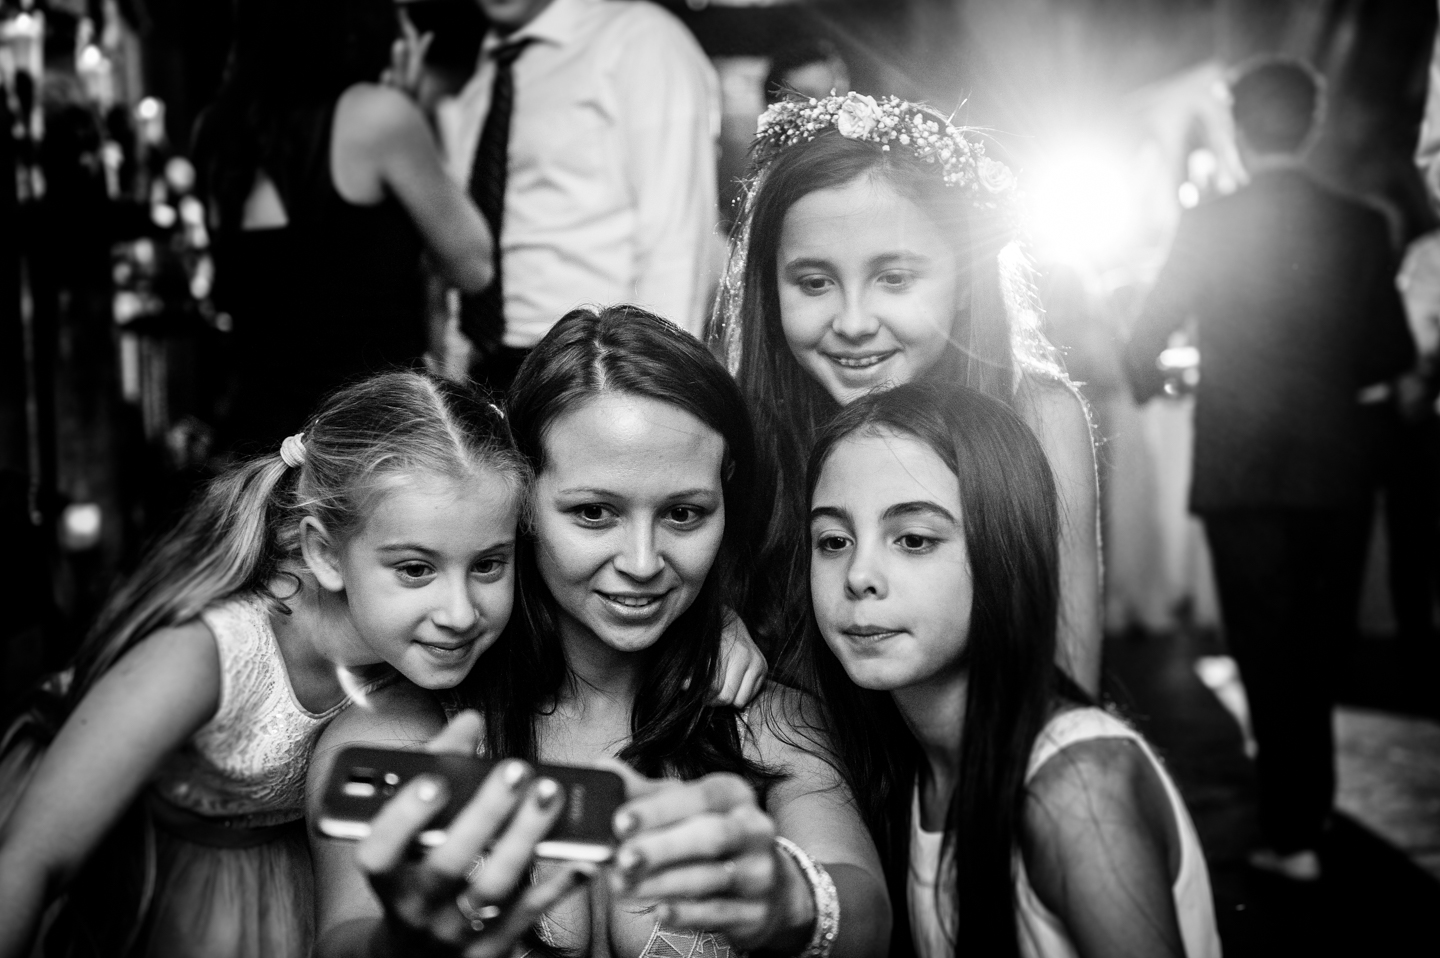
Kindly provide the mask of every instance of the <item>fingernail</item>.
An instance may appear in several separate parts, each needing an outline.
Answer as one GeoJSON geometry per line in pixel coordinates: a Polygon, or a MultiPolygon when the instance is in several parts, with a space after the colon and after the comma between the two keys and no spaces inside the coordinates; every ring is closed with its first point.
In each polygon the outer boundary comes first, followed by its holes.
{"type": "Polygon", "coordinates": [[[547,811],[551,809],[559,799],[561,792],[559,784],[554,780],[546,778],[538,782],[535,789],[537,803],[541,810],[547,811]]]}
{"type": "Polygon", "coordinates": [[[428,804],[437,801],[440,797],[443,785],[440,780],[428,777],[423,777],[419,780],[416,790],[416,796],[420,801],[428,804]]]}
{"type": "Polygon", "coordinates": [[[527,778],[528,768],[525,763],[517,761],[507,762],[502,774],[502,780],[510,789],[515,790],[527,778]]]}
{"type": "Polygon", "coordinates": [[[634,833],[639,827],[638,816],[629,811],[620,811],[613,818],[613,829],[616,836],[623,839],[634,833]]]}

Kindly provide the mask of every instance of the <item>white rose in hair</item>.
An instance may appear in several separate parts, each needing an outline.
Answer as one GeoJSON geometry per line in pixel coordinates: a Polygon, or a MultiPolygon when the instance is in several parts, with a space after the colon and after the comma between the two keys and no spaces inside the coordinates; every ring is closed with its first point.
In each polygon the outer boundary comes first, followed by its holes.
{"type": "Polygon", "coordinates": [[[835,121],[836,127],[842,136],[853,139],[859,138],[869,134],[875,129],[881,116],[880,108],[872,97],[855,94],[851,94],[842,105],[835,121]]]}
{"type": "Polygon", "coordinates": [[[1015,184],[1016,180],[1014,175],[1004,163],[989,157],[981,157],[977,164],[977,172],[980,183],[991,193],[1000,193],[1011,189],[1015,184]]]}

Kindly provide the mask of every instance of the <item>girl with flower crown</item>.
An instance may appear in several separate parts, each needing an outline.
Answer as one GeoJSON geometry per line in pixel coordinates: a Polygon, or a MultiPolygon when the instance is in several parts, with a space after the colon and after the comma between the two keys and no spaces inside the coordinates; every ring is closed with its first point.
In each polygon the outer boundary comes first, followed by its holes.
{"type": "Polygon", "coordinates": [[[744,207],[732,238],[731,258],[712,333],[749,402],[762,455],[761,502],[771,503],[746,621],[783,662],[790,640],[805,620],[804,462],[820,426],[839,408],[872,390],[922,379],[966,385],[1000,400],[1015,409],[1040,439],[1058,481],[1062,513],[1060,662],[1082,687],[1096,692],[1100,673],[1100,567],[1096,475],[1087,409],[1039,329],[1039,314],[1016,243],[1018,200],[1014,177],[1005,164],[985,155],[982,138],[925,108],[893,98],[881,101],[853,94],[773,105],[761,118],[744,207]]]}

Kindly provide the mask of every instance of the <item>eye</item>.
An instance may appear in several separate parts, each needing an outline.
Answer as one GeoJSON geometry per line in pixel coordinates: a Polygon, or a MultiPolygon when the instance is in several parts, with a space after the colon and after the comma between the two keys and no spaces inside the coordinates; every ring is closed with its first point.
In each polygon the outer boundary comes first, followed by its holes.
{"type": "Polygon", "coordinates": [[[907,533],[898,537],[897,542],[904,551],[915,553],[929,552],[935,545],[937,540],[918,533],[907,533]]]}
{"type": "Polygon", "coordinates": [[[805,293],[816,295],[823,293],[829,289],[833,284],[832,280],[826,276],[818,274],[813,274],[801,277],[796,281],[796,285],[805,293]]]}
{"type": "Polygon", "coordinates": [[[569,511],[584,526],[599,526],[604,524],[613,516],[613,511],[608,507],[599,503],[587,503],[575,507],[569,511]]]}
{"type": "Polygon", "coordinates": [[[665,514],[665,519],[673,525],[688,527],[698,525],[706,516],[706,511],[697,506],[689,505],[680,505],[669,508],[665,514]]]}
{"type": "Polygon", "coordinates": [[[883,288],[891,290],[902,290],[908,288],[914,280],[914,275],[911,271],[899,270],[888,270],[877,276],[877,281],[883,288]]]}
{"type": "Polygon", "coordinates": [[[415,561],[408,561],[395,566],[396,573],[403,582],[418,582],[429,578],[434,572],[427,563],[415,561]]]}
{"type": "Polygon", "coordinates": [[[509,563],[504,559],[497,557],[487,557],[479,560],[474,564],[472,572],[478,576],[489,581],[493,581],[502,577],[509,563]]]}
{"type": "Polygon", "coordinates": [[[824,533],[815,538],[815,550],[822,554],[835,554],[845,550],[849,544],[849,539],[845,536],[833,533],[824,533]]]}

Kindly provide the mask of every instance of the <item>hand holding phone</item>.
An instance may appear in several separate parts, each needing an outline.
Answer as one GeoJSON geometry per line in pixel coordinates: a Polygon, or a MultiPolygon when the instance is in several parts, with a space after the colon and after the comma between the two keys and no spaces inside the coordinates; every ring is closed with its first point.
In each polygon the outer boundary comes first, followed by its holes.
{"type": "MultiPolygon", "coordinates": [[[[344,753],[328,785],[353,785],[351,798],[371,800],[379,811],[364,821],[368,834],[355,846],[355,860],[385,912],[347,933],[346,948],[364,944],[374,954],[428,953],[437,948],[463,955],[506,956],[547,910],[597,873],[592,862],[571,862],[535,885],[529,884],[536,847],[563,819],[563,788],[553,779],[537,775],[523,762],[504,760],[478,779],[478,788],[456,803],[445,776],[422,770],[405,779],[395,768],[360,766],[375,773],[375,795],[363,794],[367,776],[349,777],[344,753]],[[429,833],[433,844],[416,855],[419,837],[429,833]],[[435,827],[443,809],[449,817],[446,827],[435,827]]],[[[430,758],[463,759],[469,775],[479,728],[479,716],[464,712],[426,746],[430,758]]],[[[404,753],[423,759],[427,753],[404,753]]]]}
{"type": "MultiPolygon", "coordinates": [[[[495,767],[496,762],[461,754],[351,746],[338,756],[325,791],[316,829],[332,838],[361,840],[370,834],[370,820],[405,784],[424,774],[444,780],[449,799],[433,816],[418,842],[431,848],[442,843],[453,820],[495,767]]],[[[602,769],[540,764],[534,774],[560,785],[561,813],[555,825],[534,850],[539,858],[605,863],[612,857],[616,843],[611,824],[615,810],[625,801],[624,783],[616,773],[602,769]]]]}

